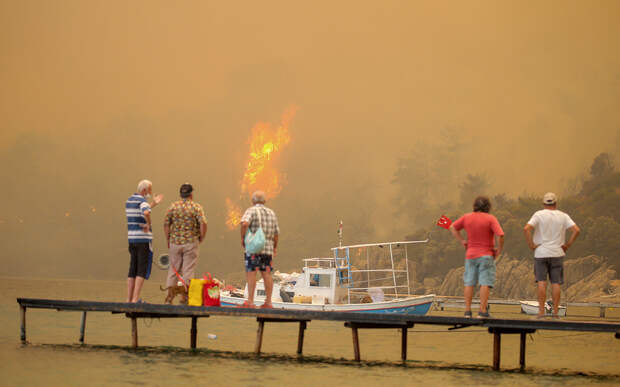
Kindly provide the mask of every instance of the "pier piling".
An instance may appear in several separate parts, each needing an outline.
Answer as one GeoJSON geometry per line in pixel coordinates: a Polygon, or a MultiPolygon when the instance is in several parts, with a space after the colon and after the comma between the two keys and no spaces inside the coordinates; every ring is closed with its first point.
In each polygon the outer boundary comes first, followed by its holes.
{"type": "Polygon", "coordinates": [[[21,341],[22,343],[26,343],[26,307],[22,305],[20,305],[20,335],[21,341]]]}
{"type": "Polygon", "coordinates": [[[193,316],[191,319],[191,323],[190,342],[190,346],[192,349],[196,349],[197,343],[197,317],[193,316]]]}
{"type": "Polygon", "coordinates": [[[86,317],[87,313],[85,310],[82,314],[80,330],[80,336],[79,340],[81,344],[84,344],[85,335],[85,331],[86,317]]]}

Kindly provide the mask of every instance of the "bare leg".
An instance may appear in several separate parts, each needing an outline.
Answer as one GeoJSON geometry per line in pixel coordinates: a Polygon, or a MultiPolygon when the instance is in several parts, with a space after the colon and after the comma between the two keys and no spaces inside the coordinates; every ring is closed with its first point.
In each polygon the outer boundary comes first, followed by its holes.
{"type": "Polygon", "coordinates": [[[251,272],[246,272],[246,276],[248,288],[248,303],[251,305],[255,304],[254,303],[254,295],[256,284],[256,271],[249,271],[251,272]]]}
{"type": "Polygon", "coordinates": [[[558,311],[560,302],[561,290],[561,285],[552,283],[552,290],[553,310],[553,315],[558,315],[558,311]]]}
{"type": "Polygon", "coordinates": [[[266,271],[262,272],[261,273],[264,283],[266,295],[264,305],[269,306],[273,305],[272,304],[272,297],[273,285],[273,281],[270,269],[271,268],[267,267],[266,271]]]}
{"type": "Polygon", "coordinates": [[[128,277],[127,280],[127,298],[126,302],[128,303],[132,302],[133,295],[135,283],[135,278],[133,277],[128,277]]]}
{"type": "Polygon", "coordinates": [[[132,302],[137,302],[139,298],[140,294],[144,281],[144,277],[137,276],[135,279],[135,284],[133,293],[133,297],[131,301],[132,302]]]}
{"type": "Polygon", "coordinates": [[[539,281],[538,284],[538,293],[539,311],[538,316],[543,316],[545,315],[545,311],[544,307],[545,303],[546,295],[547,284],[546,281],[539,281]]]}
{"type": "Polygon", "coordinates": [[[490,290],[489,286],[484,286],[484,285],[480,287],[480,311],[483,312],[487,312],[487,308],[490,291],[490,290]]]}
{"type": "Polygon", "coordinates": [[[471,305],[473,294],[474,293],[473,286],[465,286],[464,289],[465,307],[465,311],[471,311],[471,305]]]}

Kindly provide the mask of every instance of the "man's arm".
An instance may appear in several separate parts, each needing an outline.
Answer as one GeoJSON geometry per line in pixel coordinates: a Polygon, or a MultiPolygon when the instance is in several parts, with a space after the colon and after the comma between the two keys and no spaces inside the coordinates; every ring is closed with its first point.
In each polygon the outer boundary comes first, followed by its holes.
{"type": "Polygon", "coordinates": [[[153,201],[150,203],[149,204],[150,207],[153,208],[160,203],[163,199],[164,195],[162,194],[158,194],[153,197],[153,201]]]}
{"type": "Polygon", "coordinates": [[[579,234],[580,234],[580,228],[575,224],[569,229],[572,232],[568,242],[561,246],[565,253],[566,252],[574,242],[579,234]]]}
{"type": "Polygon", "coordinates": [[[279,234],[275,234],[273,240],[273,253],[272,258],[276,256],[277,252],[277,247],[279,239],[279,234]]]}
{"type": "Polygon", "coordinates": [[[528,223],[528,224],[525,225],[524,230],[526,241],[528,245],[531,250],[535,250],[539,245],[534,244],[533,240],[532,231],[534,227],[528,223]]]}
{"type": "Polygon", "coordinates": [[[200,227],[200,233],[199,242],[201,242],[204,240],[207,230],[207,223],[205,222],[201,222],[200,227]]]}
{"type": "Polygon", "coordinates": [[[241,225],[240,229],[241,241],[243,248],[245,248],[245,235],[248,228],[249,224],[248,222],[243,221],[239,224],[241,225]]]}
{"type": "Polygon", "coordinates": [[[460,230],[457,230],[451,225],[449,229],[454,237],[467,249],[467,242],[462,236],[460,232],[460,230]]]}
{"type": "Polygon", "coordinates": [[[146,210],[142,212],[146,221],[146,223],[143,227],[143,231],[145,232],[149,232],[151,229],[151,214],[150,210],[146,210]]]}
{"type": "Polygon", "coordinates": [[[164,234],[166,238],[167,243],[167,247],[170,248],[170,227],[168,223],[164,223],[164,234]]]}
{"type": "Polygon", "coordinates": [[[501,253],[502,249],[503,251],[504,241],[504,235],[498,235],[497,238],[497,242],[496,246],[497,246],[494,250],[494,258],[497,259],[501,253]]]}

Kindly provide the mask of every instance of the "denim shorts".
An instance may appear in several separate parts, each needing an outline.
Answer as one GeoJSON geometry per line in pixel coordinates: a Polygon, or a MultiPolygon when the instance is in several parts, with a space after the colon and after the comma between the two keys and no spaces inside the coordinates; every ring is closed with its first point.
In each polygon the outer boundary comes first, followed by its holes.
{"type": "Polygon", "coordinates": [[[259,270],[263,272],[267,271],[272,273],[273,269],[271,265],[272,259],[272,255],[262,254],[250,254],[244,253],[245,268],[246,272],[249,272],[259,270]],[[266,269],[269,268],[269,270],[266,269]]]}
{"type": "Polygon", "coordinates": [[[492,256],[482,256],[477,258],[465,260],[464,283],[465,286],[474,286],[477,284],[492,287],[494,286],[496,269],[495,262],[492,256]]]}

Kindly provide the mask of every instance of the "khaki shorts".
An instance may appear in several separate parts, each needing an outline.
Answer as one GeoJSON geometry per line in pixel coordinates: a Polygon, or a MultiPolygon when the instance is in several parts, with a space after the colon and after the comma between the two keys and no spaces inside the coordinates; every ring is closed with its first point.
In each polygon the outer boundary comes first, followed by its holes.
{"type": "Polygon", "coordinates": [[[175,269],[189,287],[190,279],[194,278],[194,273],[199,254],[199,241],[181,245],[170,244],[169,255],[170,263],[170,267],[168,271],[166,286],[168,287],[176,285],[179,280],[173,269],[175,269]]]}

